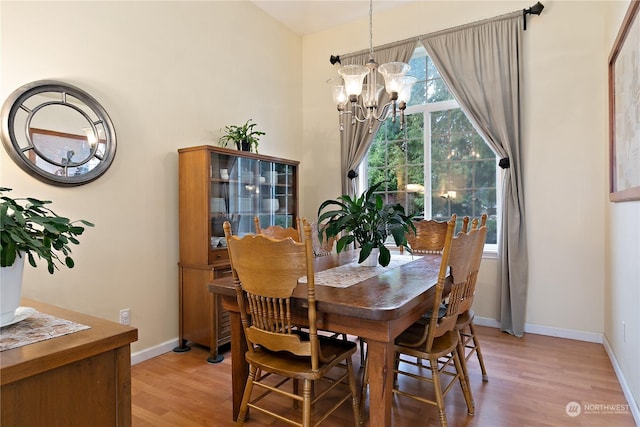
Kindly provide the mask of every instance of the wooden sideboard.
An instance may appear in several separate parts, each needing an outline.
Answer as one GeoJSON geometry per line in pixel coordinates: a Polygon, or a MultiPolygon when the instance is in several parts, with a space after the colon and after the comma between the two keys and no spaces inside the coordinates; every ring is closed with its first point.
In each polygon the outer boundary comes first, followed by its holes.
{"type": "Polygon", "coordinates": [[[89,329],[0,352],[0,424],[4,427],[36,426],[40,427],[57,426],[128,427],[132,425],[131,410],[131,368],[130,343],[138,340],[137,328],[120,324],[23,298],[22,305],[34,308],[40,312],[89,326],[89,329]]]}

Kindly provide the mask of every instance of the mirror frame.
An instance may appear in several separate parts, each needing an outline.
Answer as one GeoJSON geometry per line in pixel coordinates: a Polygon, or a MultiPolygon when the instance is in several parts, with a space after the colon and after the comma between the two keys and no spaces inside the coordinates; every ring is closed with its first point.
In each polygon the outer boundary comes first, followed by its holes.
{"type": "MultiPolygon", "coordinates": [[[[40,80],[22,86],[16,90],[7,98],[0,113],[1,127],[0,137],[7,152],[17,165],[30,175],[46,183],[61,186],[75,186],[88,183],[96,179],[106,172],[113,162],[116,151],[116,137],[114,127],[106,111],[93,97],[81,89],[69,84],[53,80],[40,80]],[[30,109],[22,106],[28,99],[45,92],[60,94],[60,99],[53,105],[64,105],[69,107],[83,115],[92,129],[96,130],[96,125],[101,125],[104,129],[104,141],[100,135],[100,144],[105,143],[104,155],[94,156],[96,149],[92,150],[92,158],[97,158],[99,162],[96,167],[85,173],[71,176],[60,176],[43,169],[36,165],[29,157],[29,153],[37,150],[31,138],[31,130],[28,125],[34,113],[47,106],[48,101],[30,109]],[[73,104],[68,103],[66,99],[68,95],[80,101],[99,119],[93,123],[86,113],[73,104]],[[25,111],[29,114],[23,127],[16,123],[16,113],[21,110],[25,111]],[[17,132],[24,132],[28,143],[27,147],[21,147],[16,137],[17,132]]],[[[51,164],[47,159],[43,159],[51,164]]]]}

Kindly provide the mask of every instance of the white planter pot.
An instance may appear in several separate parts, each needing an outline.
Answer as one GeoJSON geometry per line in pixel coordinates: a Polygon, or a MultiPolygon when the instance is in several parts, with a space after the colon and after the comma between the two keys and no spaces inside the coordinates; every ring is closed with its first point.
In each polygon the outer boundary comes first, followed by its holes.
{"type": "Polygon", "coordinates": [[[376,267],[378,264],[379,249],[377,248],[373,248],[370,254],[361,264],[363,266],[376,267]]]}
{"type": "Polygon", "coordinates": [[[24,268],[24,262],[26,255],[21,257],[17,257],[13,265],[8,267],[0,267],[0,325],[4,325],[13,321],[15,317],[15,311],[20,305],[22,281],[24,268]]]}

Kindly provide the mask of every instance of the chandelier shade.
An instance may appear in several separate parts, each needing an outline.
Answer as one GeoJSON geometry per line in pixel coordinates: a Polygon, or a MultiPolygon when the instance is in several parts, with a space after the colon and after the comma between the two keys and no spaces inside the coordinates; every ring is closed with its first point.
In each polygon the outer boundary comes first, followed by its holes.
{"type": "Polygon", "coordinates": [[[345,87],[344,81],[342,77],[333,77],[326,81],[331,86],[332,90],[332,94],[334,102],[340,110],[340,105],[343,109],[348,100],[348,96],[345,87]]]}
{"type": "Polygon", "coordinates": [[[411,97],[413,87],[417,81],[417,78],[412,76],[403,76],[403,82],[401,90],[398,93],[398,104],[403,102],[406,104],[408,103],[411,97]]]}
{"type": "Polygon", "coordinates": [[[393,97],[395,92],[395,96],[402,90],[405,74],[409,71],[410,67],[408,64],[401,62],[392,62],[381,65],[379,69],[380,74],[384,77],[386,91],[393,97]]]}
{"type": "Polygon", "coordinates": [[[360,65],[345,65],[338,70],[338,73],[342,76],[346,93],[350,99],[353,97],[357,98],[361,94],[365,77],[369,74],[369,70],[367,67],[360,65]]]}

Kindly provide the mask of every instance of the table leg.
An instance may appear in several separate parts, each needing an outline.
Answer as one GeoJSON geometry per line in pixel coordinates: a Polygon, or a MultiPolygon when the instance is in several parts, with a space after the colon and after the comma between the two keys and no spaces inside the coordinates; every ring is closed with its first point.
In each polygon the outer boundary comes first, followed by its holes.
{"type": "Polygon", "coordinates": [[[233,421],[237,420],[238,415],[247,378],[248,378],[248,365],[245,359],[245,354],[248,349],[241,322],[240,313],[236,311],[230,311],[231,339],[232,382],[233,402],[233,421]]]}
{"type": "Polygon", "coordinates": [[[374,427],[391,427],[392,396],[393,381],[394,347],[393,342],[383,342],[367,339],[367,345],[369,381],[369,426],[374,427]]]}

